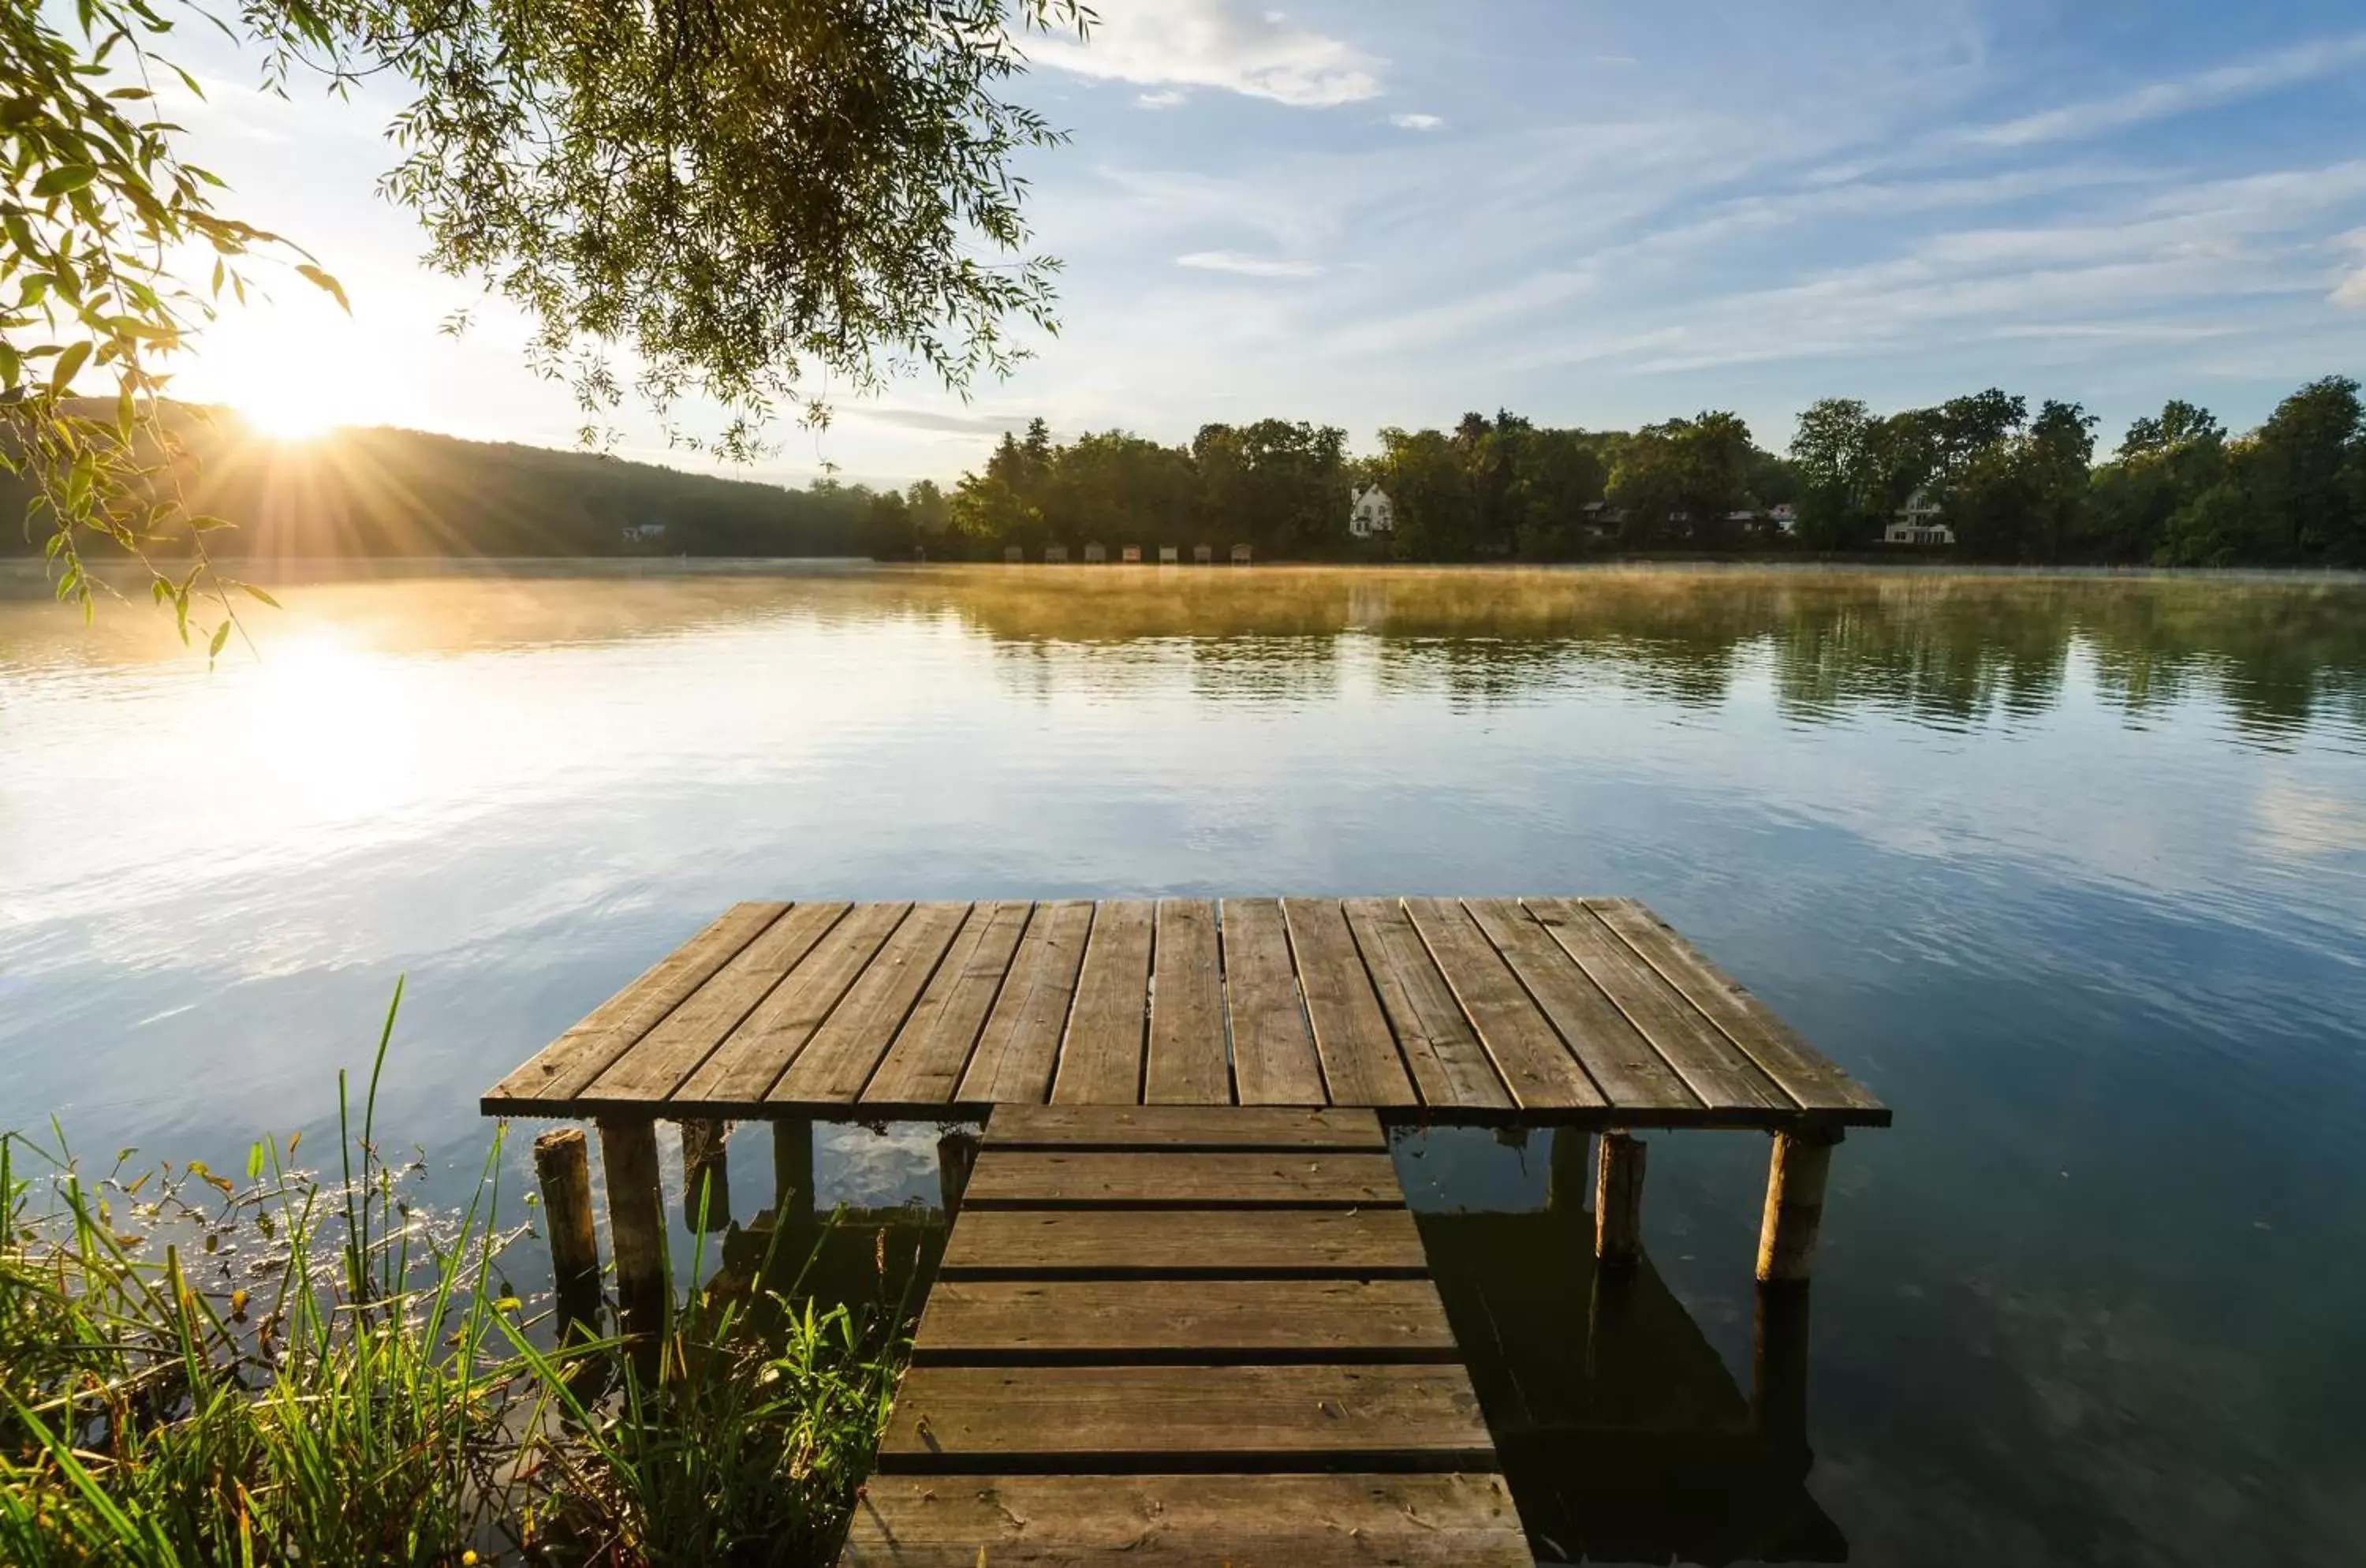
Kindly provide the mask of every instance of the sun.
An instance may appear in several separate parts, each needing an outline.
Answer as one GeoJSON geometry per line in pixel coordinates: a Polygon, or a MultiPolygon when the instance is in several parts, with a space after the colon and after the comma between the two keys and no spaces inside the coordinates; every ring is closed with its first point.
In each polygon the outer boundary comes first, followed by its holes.
{"type": "Polygon", "coordinates": [[[333,400],[319,395],[318,389],[299,385],[242,397],[237,405],[242,417],[259,432],[278,441],[306,441],[324,435],[338,425],[340,412],[333,400]]]}

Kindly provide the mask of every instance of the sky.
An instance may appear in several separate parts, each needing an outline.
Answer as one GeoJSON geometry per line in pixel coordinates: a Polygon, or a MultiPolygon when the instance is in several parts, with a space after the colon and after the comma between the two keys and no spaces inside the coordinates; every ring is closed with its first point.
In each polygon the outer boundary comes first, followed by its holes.
{"type": "MultiPolygon", "coordinates": [[[[1036,248],[1065,259],[1057,338],[1021,334],[1035,357],[965,400],[916,380],[866,400],[837,393],[826,432],[784,424],[751,478],[949,481],[1034,414],[1063,434],[1115,427],[1180,444],[1204,423],[1274,416],[1338,424],[1367,452],[1382,426],[1447,425],[1470,409],[1599,430],[1729,408],[1780,451],[1802,406],[1828,395],[1904,408],[1988,387],[2079,401],[2102,419],[2103,445],[2172,395],[2203,402],[2240,430],[2307,378],[2366,371],[2366,13],[2343,4],[2161,0],[1961,1],[1299,0],[1284,11],[1226,0],[1105,0],[1089,42],[1036,38],[1013,95],[1072,133],[1067,146],[1025,157],[1036,248]]],[[[214,326],[178,378],[183,395],[249,404],[277,423],[389,423],[478,438],[569,446],[580,420],[567,393],[524,367],[524,324],[470,285],[422,272],[414,222],[372,193],[395,154],[382,134],[400,100],[254,93],[254,62],[194,39],[187,53],[208,99],[177,107],[204,160],[235,187],[225,209],[301,240],[347,288],[351,318],[293,276],[214,326]],[[436,329],[459,306],[476,321],[456,342],[436,329]]],[[[628,411],[618,451],[700,468],[628,411]]]]}

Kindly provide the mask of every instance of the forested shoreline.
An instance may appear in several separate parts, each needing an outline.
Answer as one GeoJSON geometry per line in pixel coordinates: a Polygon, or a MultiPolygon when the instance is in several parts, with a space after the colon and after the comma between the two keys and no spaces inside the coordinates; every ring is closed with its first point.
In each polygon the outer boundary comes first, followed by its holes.
{"type": "Polygon", "coordinates": [[[1042,419],[1012,434],[949,492],[927,480],[871,502],[878,555],[999,558],[1006,549],[1247,543],[1265,558],[1430,561],[1584,559],[1638,554],[1842,554],[1884,550],[2000,564],[2366,566],[2366,414],[2357,380],[2331,376],[2297,389],[2256,431],[2234,435],[2209,411],[2179,400],[2135,422],[2099,463],[2096,419],[2077,403],[2028,400],[1996,389],[1882,415],[1856,400],[1824,399],[1801,412],[1785,455],[1763,448],[1739,415],[1717,411],[1620,433],[1544,427],[1510,412],[1466,415],[1451,431],[1382,429],[1375,455],[1355,457],[1341,428],[1279,420],[1204,426],[1187,447],[1110,430],[1059,443],[1042,419]],[[1376,483],[1394,504],[1394,532],[1359,539],[1346,526],[1353,494],[1376,483]],[[1939,548],[1885,547],[1887,528],[1911,502],[1954,536],[1939,548]]]}
{"type": "MultiPolygon", "coordinates": [[[[281,443],[249,433],[228,410],[187,420],[189,508],[232,525],[209,537],[216,555],[235,558],[856,557],[999,560],[1012,548],[1035,560],[1047,547],[1143,549],[1250,547],[1259,560],[1402,562],[1561,561],[1662,557],[1936,558],[1982,564],[2366,568],[2366,412],[2357,380],[2331,376],[2296,390],[2256,431],[2232,434],[2207,409],[2173,400],[2100,453],[2096,420],[2076,403],[2027,400],[1995,389],[1883,415],[1854,400],[1826,399],[1805,409],[1779,455],[1733,412],[1709,412],[1625,432],[1546,427],[1511,412],[1466,415],[1452,430],[1383,428],[1372,454],[1356,454],[1342,428],[1278,419],[1203,426],[1189,445],[1169,446],[1118,429],[1061,440],[1038,418],[948,489],[925,479],[899,491],[824,479],[800,489],[695,474],[583,452],[472,442],[401,429],[346,429],[309,443],[281,443]],[[1394,529],[1360,538],[1348,528],[1354,496],[1372,485],[1390,498],[1394,529]],[[1884,536],[1907,508],[1949,536],[1943,545],[1891,545],[1884,536]]],[[[0,555],[39,550],[42,527],[0,534],[0,555]]],[[[23,513],[24,487],[0,477],[0,504],[23,513]]]]}

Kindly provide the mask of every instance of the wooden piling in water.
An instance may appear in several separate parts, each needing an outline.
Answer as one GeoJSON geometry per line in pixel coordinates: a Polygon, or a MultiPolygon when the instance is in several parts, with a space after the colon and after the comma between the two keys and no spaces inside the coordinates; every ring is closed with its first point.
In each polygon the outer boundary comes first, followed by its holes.
{"type": "Polygon", "coordinates": [[[729,1229],[731,1205],[726,1147],[730,1123],[720,1120],[695,1119],[681,1122],[684,1172],[683,1213],[686,1226],[694,1232],[703,1226],[707,1233],[720,1233],[729,1229]]]}
{"type": "Polygon", "coordinates": [[[586,1137],[580,1127],[563,1127],[541,1134],[534,1144],[534,1157],[551,1254],[560,1341],[598,1337],[601,1294],[600,1262],[593,1220],[586,1137]]]}
{"type": "Polygon", "coordinates": [[[1641,1206],[1648,1145],[1623,1130],[1606,1132],[1601,1140],[1595,1194],[1596,1257],[1605,1263],[1618,1264],[1632,1261],[1641,1248],[1641,1206]]]}
{"type": "Polygon", "coordinates": [[[813,1121],[806,1118],[786,1118],[770,1121],[773,1149],[774,1188],[773,1206],[775,1224],[787,1228],[810,1227],[816,1217],[814,1136],[813,1121]]]}
{"type": "Polygon", "coordinates": [[[646,1380],[654,1381],[670,1307],[670,1287],[665,1258],[665,1223],[654,1121],[648,1118],[603,1117],[598,1120],[609,1206],[612,1252],[615,1260],[620,1324],[646,1380]]]}
{"type": "Polygon", "coordinates": [[[941,1196],[942,1207],[949,1222],[958,1212],[978,1149],[978,1140],[975,1134],[964,1128],[947,1132],[938,1141],[941,1196]]]}
{"type": "Polygon", "coordinates": [[[1778,1133],[1774,1139],[1756,1269],[1757,1280],[1769,1283],[1807,1281],[1811,1275],[1828,1178],[1831,1148],[1842,1140],[1842,1133],[1833,1130],[1778,1133]]]}

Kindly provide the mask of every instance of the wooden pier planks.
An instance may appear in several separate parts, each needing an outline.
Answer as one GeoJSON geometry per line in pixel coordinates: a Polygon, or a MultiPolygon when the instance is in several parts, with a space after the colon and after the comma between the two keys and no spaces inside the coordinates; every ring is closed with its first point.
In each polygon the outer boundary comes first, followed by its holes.
{"type": "Polygon", "coordinates": [[[873,1475],[852,1518],[840,1568],[918,1564],[1187,1562],[1527,1564],[1530,1551],[1391,1171],[1375,1198],[1392,1224],[1381,1254],[1346,1257],[1302,1245],[1307,1230],[1361,1217],[1331,1210],[1344,1171],[1364,1190],[1388,1168],[1386,1155],[1325,1145],[1383,1143],[1372,1112],[1055,1106],[996,1111],[928,1305],[873,1475]],[[1295,1178],[1304,1208],[1168,1210],[1152,1216],[1124,1206],[1028,1210],[1028,1201],[1076,1203],[1077,1169],[1115,1206],[1153,1192],[1221,1201],[1248,1181],[1262,1201],[1295,1178]],[[1286,1245],[1243,1254],[1250,1229],[1274,1232],[1286,1245]],[[1374,1257],[1398,1267],[1397,1277],[1373,1277],[1374,1257]]]}
{"type": "Polygon", "coordinates": [[[1887,1110],[1639,904],[1617,898],[1285,898],[738,906],[483,1096],[487,1114],[650,1114],[678,1119],[980,1112],[991,1105],[1369,1107],[1410,1115],[1595,1127],[1752,1126],[1778,1133],[1887,1124],[1887,1110]]]}

